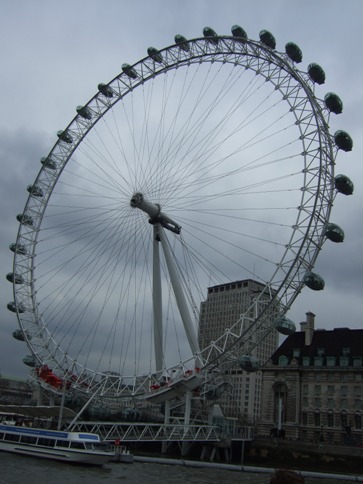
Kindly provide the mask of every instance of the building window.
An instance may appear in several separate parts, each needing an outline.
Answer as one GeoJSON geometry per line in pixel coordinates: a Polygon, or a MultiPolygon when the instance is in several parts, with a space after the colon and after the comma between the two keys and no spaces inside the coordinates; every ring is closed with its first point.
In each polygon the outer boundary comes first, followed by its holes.
{"type": "Polygon", "coordinates": [[[344,428],[348,426],[348,422],[347,413],[346,411],[342,411],[341,414],[341,426],[344,428]]]}
{"type": "Polygon", "coordinates": [[[353,358],[353,365],[354,367],[358,367],[362,366],[362,359],[360,358],[353,358]]]}
{"type": "Polygon", "coordinates": [[[293,357],[295,358],[299,358],[300,354],[300,349],[293,349],[293,357]]]}
{"type": "Polygon", "coordinates": [[[315,411],[314,416],[314,426],[320,426],[321,424],[320,413],[319,411],[315,411]]]}
{"type": "Polygon", "coordinates": [[[279,366],[280,366],[284,367],[288,365],[289,361],[288,357],[284,355],[281,355],[279,358],[279,366]]]}
{"type": "Polygon", "coordinates": [[[330,427],[334,427],[334,415],[332,411],[328,411],[327,416],[327,426],[330,427]]]}
{"type": "Polygon", "coordinates": [[[303,393],[304,395],[308,395],[309,391],[308,393],[308,386],[309,385],[305,384],[303,386],[303,393]]]}
{"type": "Polygon", "coordinates": [[[357,410],[362,410],[362,400],[360,399],[356,399],[354,405],[354,409],[357,410]]]}
{"type": "Polygon", "coordinates": [[[310,364],[310,357],[303,357],[303,365],[304,367],[308,367],[310,364]]]}
{"type": "Polygon", "coordinates": [[[318,357],[314,357],[314,366],[318,367],[323,366],[323,364],[324,358],[319,356],[318,357]]]}
{"type": "Polygon", "coordinates": [[[335,387],[332,385],[328,385],[328,394],[330,395],[334,395],[335,391],[335,387]]]}
{"type": "Polygon", "coordinates": [[[314,390],[314,394],[317,395],[321,395],[321,385],[315,385],[314,390]]]}
{"type": "Polygon", "coordinates": [[[342,398],[344,399],[341,399],[341,407],[343,410],[347,410],[348,408],[348,402],[346,398],[342,398]]]}
{"type": "Polygon", "coordinates": [[[348,393],[348,387],[346,386],[341,386],[341,397],[347,397],[348,393]]]}
{"type": "Polygon", "coordinates": [[[355,428],[358,429],[362,429],[362,416],[360,412],[356,412],[358,413],[355,413],[355,428]]]}
{"type": "Polygon", "coordinates": [[[308,415],[305,411],[302,415],[302,423],[303,425],[307,425],[308,423],[308,415]]]}
{"type": "Polygon", "coordinates": [[[321,407],[321,398],[315,398],[315,406],[317,407],[321,407]]]}
{"type": "Polygon", "coordinates": [[[341,356],[340,359],[340,366],[341,366],[345,367],[349,365],[349,357],[347,356],[341,356]]]}
{"type": "Polygon", "coordinates": [[[328,356],[327,359],[327,366],[329,367],[331,367],[335,366],[336,360],[336,358],[331,356],[328,356]]]}
{"type": "Polygon", "coordinates": [[[334,403],[335,402],[333,398],[328,398],[328,400],[327,405],[329,409],[334,409],[335,406],[334,403]]]}

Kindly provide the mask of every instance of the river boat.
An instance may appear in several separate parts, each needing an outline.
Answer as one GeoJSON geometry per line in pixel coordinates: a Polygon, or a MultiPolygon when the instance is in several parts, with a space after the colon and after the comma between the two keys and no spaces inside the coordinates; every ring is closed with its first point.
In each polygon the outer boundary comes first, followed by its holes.
{"type": "Polygon", "coordinates": [[[92,465],[101,466],[115,458],[115,448],[103,442],[102,442],[98,434],[83,432],[72,432],[15,425],[7,423],[0,423],[0,451],[4,451],[16,454],[76,464],[92,465]]]}

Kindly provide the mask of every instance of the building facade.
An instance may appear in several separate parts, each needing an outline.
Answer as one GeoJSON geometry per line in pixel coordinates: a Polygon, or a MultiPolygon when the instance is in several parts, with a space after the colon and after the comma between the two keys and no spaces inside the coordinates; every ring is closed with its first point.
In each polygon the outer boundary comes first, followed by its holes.
{"type": "MultiPolygon", "coordinates": [[[[207,299],[201,305],[199,328],[199,345],[203,350],[211,341],[215,341],[226,329],[231,327],[240,317],[244,313],[250,308],[253,312],[258,311],[258,306],[254,307],[253,304],[257,294],[263,292],[266,286],[251,279],[247,279],[210,287],[208,289],[207,299]]],[[[227,378],[229,383],[225,388],[224,394],[218,402],[222,409],[225,416],[237,418],[246,422],[254,422],[259,418],[262,387],[261,372],[248,373],[235,366],[228,374],[227,378]]],[[[251,314],[251,322],[247,319],[245,323],[247,327],[246,339],[255,339],[257,344],[252,354],[263,364],[278,347],[278,334],[275,330],[262,339],[263,325],[260,331],[255,332],[252,321],[255,314],[251,314]]],[[[265,303],[270,302],[267,294],[265,303]]],[[[278,311],[273,312],[276,316],[278,311]]]]}
{"type": "Polygon", "coordinates": [[[308,311],[306,321],[301,324],[301,331],[288,336],[266,364],[262,371],[263,389],[261,417],[258,428],[259,434],[264,435],[280,432],[290,439],[311,442],[344,443],[362,443],[363,389],[363,330],[352,330],[348,328],[337,328],[333,330],[315,330],[315,315],[308,311]]]}

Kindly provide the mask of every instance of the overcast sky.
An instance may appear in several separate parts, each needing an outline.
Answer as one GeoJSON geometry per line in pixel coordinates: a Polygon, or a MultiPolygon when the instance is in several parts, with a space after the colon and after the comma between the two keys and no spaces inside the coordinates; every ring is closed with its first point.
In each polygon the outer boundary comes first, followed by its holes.
{"type": "Polygon", "coordinates": [[[204,26],[210,26],[221,34],[230,34],[231,25],[239,24],[246,30],[250,38],[258,40],[259,30],[270,29],[277,41],[277,50],[283,51],[287,41],[298,43],[303,53],[303,67],[315,61],[324,68],[327,78],[325,90],[337,92],[344,104],[344,110],[339,119],[341,128],[349,132],[354,142],[353,152],[339,155],[336,172],[348,175],[355,184],[355,193],[352,197],[337,196],[330,221],[340,224],[347,235],[344,244],[325,243],[315,270],[325,278],[326,287],[323,292],[315,293],[305,288],[288,315],[297,323],[304,320],[307,310],[316,313],[316,327],[328,329],[339,327],[361,328],[363,321],[363,260],[362,256],[363,234],[362,218],[363,154],[363,90],[363,55],[361,37],[363,2],[359,0],[260,0],[183,0],[136,0],[132,2],[124,0],[2,0],[0,21],[1,72],[0,156],[2,172],[0,179],[2,199],[0,253],[3,276],[1,280],[0,374],[27,378],[28,369],[21,361],[28,352],[23,343],[14,340],[10,333],[17,328],[16,316],[6,309],[6,304],[13,299],[11,285],[4,277],[12,268],[12,253],[7,246],[15,241],[18,228],[16,215],[23,210],[27,197],[26,186],[34,180],[39,170],[39,159],[48,153],[56,140],[56,132],[66,126],[75,115],[75,107],[88,101],[95,93],[100,82],[107,83],[118,74],[122,63],[134,63],[145,56],[148,46],[164,47],[173,43],[175,34],[181,34],[188,38],[201,37],[204,26]]]}

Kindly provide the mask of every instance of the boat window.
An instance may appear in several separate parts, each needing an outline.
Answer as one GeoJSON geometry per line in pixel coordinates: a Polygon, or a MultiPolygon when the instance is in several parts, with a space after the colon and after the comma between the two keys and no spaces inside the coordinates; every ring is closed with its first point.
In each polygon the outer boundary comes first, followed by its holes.
{"type": "Polygon", "coordinates": [[[15,442],[19,442],[20,438],[20,435],[10,434],[5,434],[5,440],[15,442]]]}
{"type": "Polygon", "coordinates": [[[37,437],[25,436],[21,436],[21,440],[20,438],[21,443],[32,444],[36,444],[37,440],[37,437]]]}
{"type": "Polygon", "coordinates": [[[71,448],[84,449],[85,447],[83,442],[71,442],[71,448]]]}
{"type": "Polygon", "coordinates": [[[55,443],[55,440],[44,438],[39,438],[38,441],[38,445],[42,446],[53,447],[54,447],[55,443]]]}
{"type": "Polygon", "coordinates": [[[85,448],[89,450],[94,450],[94,444],[90,443],[85,443],[85,448]]]}
{"type": "Polygon", "coordinates": [[[4,437],[4,433],[2,432],[0,432],[0,439],[1,441],[4,437]]]}
{"type": "Polygon", "coordinates": [[[59,447],[64,447],[68,448],[69,446],[69,441],[63,440],[57,440],[56,446],[57,445],[59,447]]]}

